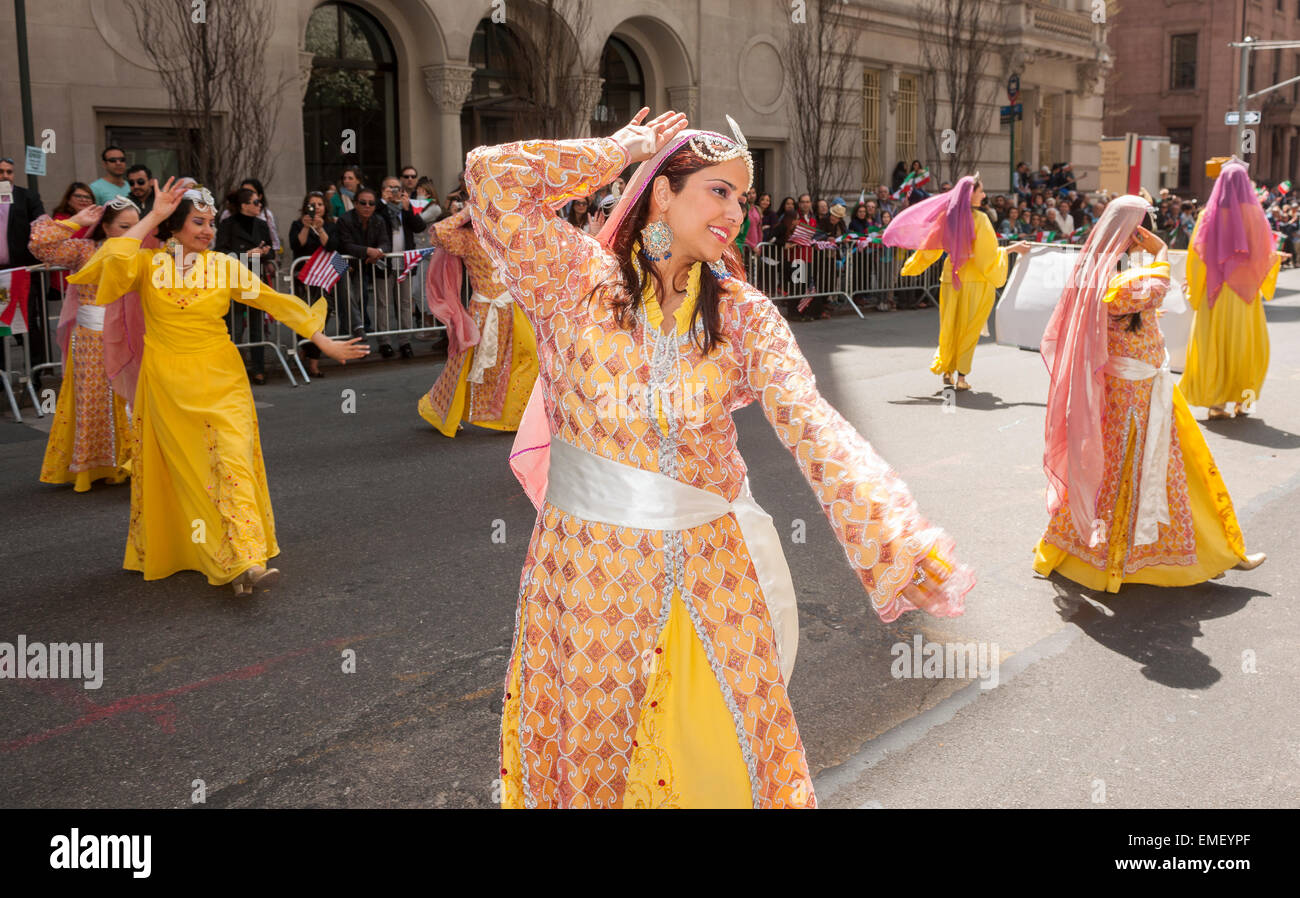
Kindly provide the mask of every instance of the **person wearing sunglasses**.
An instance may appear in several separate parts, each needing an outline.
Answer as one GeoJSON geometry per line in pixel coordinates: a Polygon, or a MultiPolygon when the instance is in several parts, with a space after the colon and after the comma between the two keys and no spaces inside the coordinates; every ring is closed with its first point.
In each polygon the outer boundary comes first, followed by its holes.
{"type": "Polygon", "coordinates": [[[154,181],[151,170],[143,164],[135,164],[128,168],[126,175],[130,198],[141,211],[146,215],[152,206],[154,181]]]}
{"type": "Polygon", "coordinates": [[[338,251],[360,262],[360,289],[355,289],[351,273],[347,276],[347,290],[349,294],[348,324],[354,337],[363,336],[369,330],[373,330],[375,298],[375,269],[382,266],[383,257],[392,250],[391,231],[384,217],[376,214],[379,203],[378,194],[372,188],[360,187],[353,197],[354,206],[338,219],[338,251]]]}
{"type": "MultiPolygon", "coordinates": [[[[95,205],[93,193],[87,183],[75,181],[69,185],[58,204],[54,208],[51,218],[56,221],[69,219],[86,208],[95,205]]],[[[81,239],[89,232],[89,228],[82,228],[72,236],[81,239]]]]}
{"type": "Polygon", "coordinates": [[[126,179],[127,161],[125,150],[115,145],[110,145],[103,150],[101,154],[105,175],[90,184],[95,203],[99,205],[107,204],[114,197],[128,194],[130,189],[126,179]]]}
{"type": "MultiPolygon", "coordinates": [[[[244,264],[269,283],[267,263],[271,249],[271,234],[265,221],[259,217],[262,207],[262,201],[251,188],[243,187],[227,195],[227,215],[219,222],[213,249],[248,261],[244,264]]],[[[248,342],[258,344],[264,339],[262,311],[232,299],[226,317],[226,323],[234,343],[242,342],[247,320],[248,342]]],[[[250,380],[256,385],[266,384],[263,346],[255,345],[248,348],[250,380]]]]}

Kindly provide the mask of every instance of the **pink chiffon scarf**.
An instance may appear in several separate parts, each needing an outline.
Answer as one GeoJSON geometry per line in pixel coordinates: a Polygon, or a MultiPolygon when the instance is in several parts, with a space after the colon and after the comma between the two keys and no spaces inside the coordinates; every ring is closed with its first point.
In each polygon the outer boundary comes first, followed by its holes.
{"type": "Polygon", "coordinates": [[[947,253],[951,262],[953,287],[959,289],[961,284],[958,272],[973,252],[975,229],[971,199],[976,184],[974,176],[964,176],[948,192],[929,198],[898,213],[884,232],[881,239],[884,245],[914,250],[941,250],[947,253]]]}
{"type": "Polygon", "coordinates": [[[1207,305],[1212,308],[1225,282],[1247,305],[1256,299],[1274,261],[1274,237],[1259,199],[1253,187],[1244,163],[1234,160],[1223,165],[1192,238],[1193,248],[1206,267],[1207,305]]]}

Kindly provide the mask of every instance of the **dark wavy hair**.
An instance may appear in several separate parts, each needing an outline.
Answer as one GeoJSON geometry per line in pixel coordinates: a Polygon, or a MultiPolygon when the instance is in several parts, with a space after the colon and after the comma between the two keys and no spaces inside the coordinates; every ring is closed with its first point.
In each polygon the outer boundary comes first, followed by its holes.
{"type": "Polygon", "coordinates": [[[185,221],[195,207],[192,199],[182,199],[170,216],[158,225],[156,235],[160,241],[166,241],[172,238],[177,232],[183,228],[185,221]]]}
{"type": "Polygon", "coordinates": [[[67,188],[60,201],[53,210],[54,214],[61,214],[69,216],[73,215],[76,211],[71,207],[71,198],[73,193],[79,189],[85,193],[92,195],[91,203],[94,204],[93,192],[89,185],[78,181],[73,181],[67,188]]]}
{"type": "MultiPolygon", "coordinates": [[[[633,329],[636,312],[643,303],[644,280],[633,263],[632,245],[637,241],[650,216],[653,184],[652,178],[622,221],[608,247],[617,260],[623,283],[606,282],[596,285],[591,294],[601,292],[606,296],[620,328],[633,329]]],[[[719,302],[722,291],[720,282],[708,265],[703,265],[700,281],[700,293],[690,323],[692,340],[706,356],[724,340],[720,321],[719,302]],[[696,325],[703,321],[703,342],[699,339],[696,325]]],[[[654,177],[665,176],[673,193],[681,192],[688,176],[714,164],[698,156],[688,143],[668,157],[654,177]]],[[[665,284],[643,247],[639,247],[636,256],[641,271],[653,279],[656,298],[665,297],[665,284]]],[[[743,278],[743,268],[732,244],[728,244],[721,258],[733,277],[743,278]]]]}

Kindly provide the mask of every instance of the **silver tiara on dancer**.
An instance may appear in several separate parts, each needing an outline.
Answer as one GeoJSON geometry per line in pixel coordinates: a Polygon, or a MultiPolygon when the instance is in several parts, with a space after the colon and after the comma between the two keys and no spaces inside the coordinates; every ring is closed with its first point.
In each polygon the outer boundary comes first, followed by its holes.
{"type": "Polygon", "coordinates": [[[689,138],[689,143],[693,151],[699,156],[712,164],[717,164],[742,156],[747,166],[750,187],[753,183],[754,177],[752,156],[749,151],[747,141],[734,119],[728,115],[724,115],[734,135],[734,141],[714,132],[703,132],[689,138]]]}
{"type": "Polygon", "coordinates": [[[215,211],[215,202],[213,197],[208,189],[196,184],[184,192],[183,198],[191,201],[195,209],[202,212],[211,212],[215,211]]]}

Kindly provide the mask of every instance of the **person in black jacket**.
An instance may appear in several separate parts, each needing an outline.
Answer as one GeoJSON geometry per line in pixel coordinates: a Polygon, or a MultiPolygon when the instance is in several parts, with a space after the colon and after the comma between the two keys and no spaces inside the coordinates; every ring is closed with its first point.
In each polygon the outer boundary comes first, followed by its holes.
{"type": "MultiPolygon", "coordinates": [[[[390,230],[390,252],[397,254],[418,248],[415,235],[427,230],[427,224],[412,207],[408,191],[402,187],[398,178],[389,175],[382,183],[383,195],[379,208],[390,230]]],[[[404,258],[399,255],[392,259],[391,272],[386,285],[386,295],[380,315],[379,330],[413,330],[412,286],[414,277],[399,282],[395,280],[404,266],[404,258]]],[[[409,334],[404,334],[399,348],[402,358],[413,358],[413,351],[409,341],[409,334]]],[[[385,358],[392,357],[393,351],[385,337],[378,348],[385,358]]]]}
{"type": "Polygon", "coordinates": [[[352,282],[349,278],[349,324],[353,336],[364,336],[368,330],[373,330],[375,266],[383,264],[383,258],[391,249],[391,233],[384,216],[376,214],[379,201],[377,193],[373,189],[364,187],[355,192],[353,209],[344,213],[338,220],[337,234],[339,251],[357,260],[360,268],[360,290],[351,290],[352,282]]]}
{"type": "MultiPolygon", "coordinates": [[[[310,191],[304,199],[298,220],[289,226],[289,243],[293,261],[309,257],[321,248],[340,252],[336,226],[322,191],[310,191]]],[[[336,287],[326,291],[319,287],[309,287],[296,278],[296,274],[301,271],[301,266],[293,269],[292,285],[296,294],[309,304],[322,297],[327,300],[331,314],[335,313],[336,287]]],[[[312,377],[324,377],[319,367],[320,349],[309,342],[303,348],[304,357],[308,359],[308,374],[312,377]]]]}
{"type": "MultiPolygon", "coordinates": [[[[268,281],[275,276],[267,264],[271,250],[271,235],[267,223],[260,218],[261,202],[254,191],[248,188],[241,188],[228,195],[226,202],[231,215],[219,223],[213,249],[239,258],[252,270],[268,281]]],[[[237,343],[241,341],[247,319],[250,344],[263,341],[263,311],[232,300],[227,317],[227,324],[233,341],[237,343]]],[[[250,366],[250,378],[254,384],[265,384],[264,349],[261,345],[249,348],[250,366]]]]}
{"type": "MultiPolygon", "coordinates": [[[[10,158],[0,159],[0,182],[6,182],[9,187],[0,187],[8,195],[8,200],[0,193],[0,221],[5,231],[4,255],[0,259],[0,270],[40,264],[28,248],[31,224],[44,213],[43,203],[35,192],[13,184],[16,171],[14,160],[10,158]]],[[[33,275],[25,314],[29,335],[17,337],[20,342],[30,346],[30,362],[33,367],[46,361],[47,355],[44,335],[47,329],[46,310],[47,297],[44,291],[49,279],[33,275]]],[[[39,372],[33,370],[33,386],[39,391],[41,387],[39,372]]]]}

